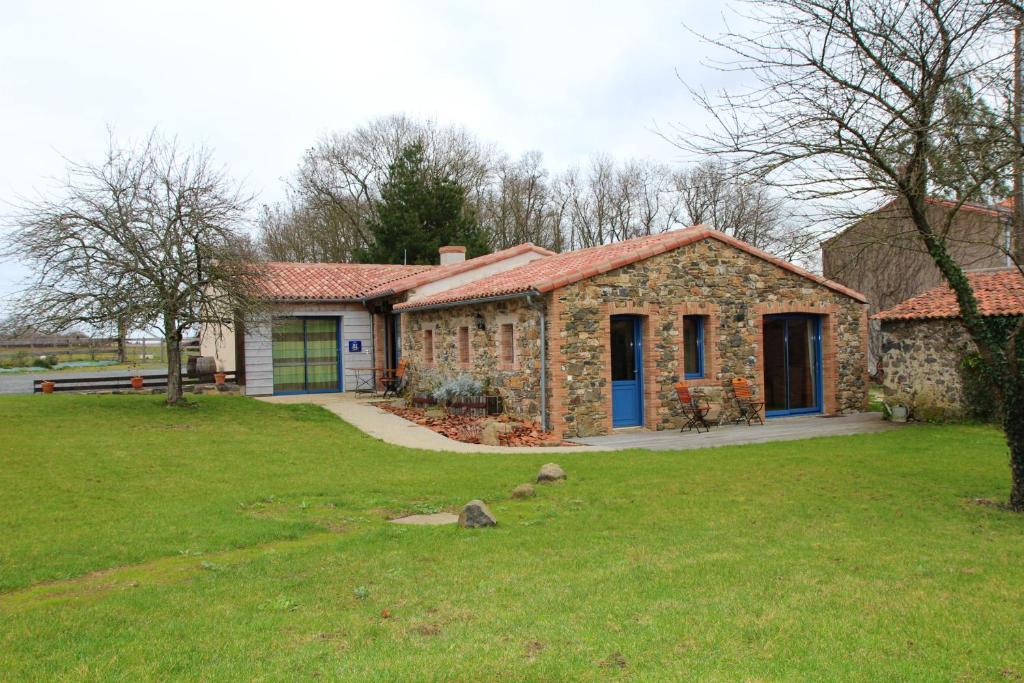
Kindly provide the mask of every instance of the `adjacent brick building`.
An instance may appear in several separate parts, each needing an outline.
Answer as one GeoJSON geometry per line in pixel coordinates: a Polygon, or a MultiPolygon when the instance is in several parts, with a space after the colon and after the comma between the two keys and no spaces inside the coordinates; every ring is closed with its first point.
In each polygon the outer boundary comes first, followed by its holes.
{"type": "MultiPolygon", "coordinates": [[[[912,223],[905,203],[894,200],[867,214],[840,233],[822,243],[822,269],[825,277],[861,292],[868,298],[871,315],[888,309],[907,299],[941,284],[943,279],[912,223]]],[[[961,204],[938,198],[927,199],[928,219],[944,237],[953,258],[967,271],[1008,267],[1012,212],[1007,202],[995,205],[961,204]]],[[[869,338],[869,368],[874,375],[880,353],[881,335],[878,323],[873,321],[869,338]]]]}

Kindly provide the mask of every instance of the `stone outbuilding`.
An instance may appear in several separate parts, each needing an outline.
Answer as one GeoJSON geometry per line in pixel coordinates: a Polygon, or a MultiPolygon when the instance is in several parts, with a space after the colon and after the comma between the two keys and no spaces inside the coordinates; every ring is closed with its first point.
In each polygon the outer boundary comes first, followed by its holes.
{"type": "MultiPolygon", "coordinates": [[[[882,337],[880,363],[886,394],[908,403],[920,414],[938,418],[956,418],[964,415],[965,397],[964,357],[978,351],[962,323],[955,295],[948,285],[943,284],[928,290],[874,316],[881,324],[882,337]]],[[[1024,317],[1024,276],[1015,268],[971,272],[967,274],[983,316],[1024,317]]]]}
{"type": "Polygon", "coordinates": [[[543,422],[560,437],[592,436],[623,427],[678,428],[681,416],[673,385],[683,379],[716,401],[727,401],[724,388],[734,376],[747,377],[765,399],[768,417],[812,413],[831,414],[863,410],[866,402],[867,380],[866,352],[867,310],[864,296],[719,232],[699,226],[612,244],[553,255],[432,295],[393,304],[401,316],[401,355],[409,361],[412,389],[425,392],[439,381],[466,373],[501,395],[508,410],[519,417],[543,422]]]}

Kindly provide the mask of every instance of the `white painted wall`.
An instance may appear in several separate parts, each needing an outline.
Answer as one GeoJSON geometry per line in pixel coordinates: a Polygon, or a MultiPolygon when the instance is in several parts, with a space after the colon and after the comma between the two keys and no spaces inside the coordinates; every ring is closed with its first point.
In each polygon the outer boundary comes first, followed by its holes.
{"type": "Polygon", "coordinates": [[[545,256],[533,251],[526,252],[497,262],[425,284],[407,293],[409,301],[424,297],[499,273],[504,272],[545,256]]]}
{"type": "MultiPolygon", "coordinates": [[[[345,389],[351,389],[354,381],[347,371],[353,368],[373,368],[371,322],[370,313],[360,304],[309,304],[276,305],[271,315],[278,316],[322,316],[341,317],[342,372],[345,389]],[[351,340],[362,341],[362,352],[355,353],[348,351],[351,340]]],[[[246,395],[268,395],[273,393],[272,337],[270,319],[263,318],[259,320],[250,320],[245,329],[246,395]]]]}
{"type": "Polygon", "coordinates": [[[215,326],[208,325],[201,328],[200,339],[200,354],[204,356],[211,356],[215,358],[217,370],[225,372],[235,370],[235,332],[232,326],[223,325],[215,326]]]}

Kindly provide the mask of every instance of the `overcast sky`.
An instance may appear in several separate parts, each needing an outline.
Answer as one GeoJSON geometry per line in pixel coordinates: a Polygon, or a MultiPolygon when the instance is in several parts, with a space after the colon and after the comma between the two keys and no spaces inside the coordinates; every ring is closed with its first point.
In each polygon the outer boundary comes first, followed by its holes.
{"type": "MultiPolygon", "coordinates": [[[[46,191],[65,166],[61,155],[83,162],[101,157],[110,125],[120,139],[139,139],[155,126],[186,144],[203,144],[264,203],[282,198],[282,179],[294,170],[305,148],[324,132],[349,129],[377,116],[399,112],[462,126],[514,156],[533,148],[542,151],[549,169],[559,170],[599,152],[679,163],[682,154],[653,131],[681,122],[696,128],[702,118],[675,74],[713,88],[721,77],[699,66],[707,51],[683,26],[714,32],[723,26],[717,2],[642,0],[603,2],[512,1],[354,2],[149,2],[0,0],[0,201],[5,215],[16,198],[46,191]]],[[[8,295],[25,273],[18,265],[0,263],[0,295],[8,295]]]]}

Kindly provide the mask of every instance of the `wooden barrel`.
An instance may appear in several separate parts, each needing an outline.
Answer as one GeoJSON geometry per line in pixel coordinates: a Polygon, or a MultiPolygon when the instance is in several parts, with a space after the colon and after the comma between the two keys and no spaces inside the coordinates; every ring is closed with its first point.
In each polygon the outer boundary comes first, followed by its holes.
{"type": "Polygon", "coordinates": [[[193,376],[201,378],[204,377],[212,377],[216,370],[216,362],[214,357],[206,356],[197,356],[195,359],[195,367],[193,376]]]}

